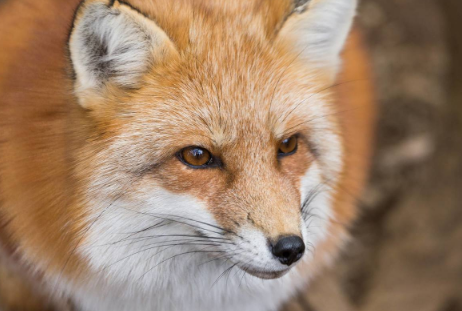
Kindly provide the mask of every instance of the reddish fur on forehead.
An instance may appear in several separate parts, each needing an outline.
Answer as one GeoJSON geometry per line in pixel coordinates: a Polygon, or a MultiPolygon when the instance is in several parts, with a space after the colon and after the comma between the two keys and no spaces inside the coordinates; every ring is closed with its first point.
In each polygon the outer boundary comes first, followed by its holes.
{"type": "MultiPolygon", "coordinates": [[[[261,38],[271,39],[277,32],[280,25],[291,11],[295,2],[291,0],[280,0],[276,1],[258,0],[178,0],[174,1],[164,0],[152,0],[148,1],[140,0],[130,0],[129,2],[134,6],[138,8],[156,21],[160,27],[166,31],[180,49],[185,48],[189,43],[191,30],[197,30],[201,27],[207,27],[208,32],[216,31],[221,32],[226,29],[238,36],[242,34],[242,30],[246,30],[252,32],[259,32],[261,38]]],[[[204,33],[200,37],[205,38],[204,33]]]]}

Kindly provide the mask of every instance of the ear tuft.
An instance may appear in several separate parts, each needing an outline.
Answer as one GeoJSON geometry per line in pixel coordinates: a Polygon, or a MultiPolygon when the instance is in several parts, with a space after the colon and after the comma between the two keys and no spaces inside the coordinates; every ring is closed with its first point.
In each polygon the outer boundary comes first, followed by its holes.
{"type": "Polygon", "coordinates": [[[69,43],[71,58],[76,77],[76,92],[82,104],[85,105],[83,98],[91,94],[96,95],[101,92],[106,84],[111,83],[117,87],[128,88],[133,88],[137,87],[142,77],[150,67],[165,60],[168,55],[175,54],[176,50],[173,44],[166,34],[152,21],[128,5],[115,1],[87,0],[81,6],[77,13],[69,43]]]}
{"type": "Polygon", "coordinates": [[[330,76],[334,77],[338,70],[340,62],[340,55],[351,27],[356,12],[357,0],[294,0],[294,10],[281,29],[278,35],[277,42],[286,46],[298,54],[303,61],[307,63],[313,68],[326,70],[330,76]]]}

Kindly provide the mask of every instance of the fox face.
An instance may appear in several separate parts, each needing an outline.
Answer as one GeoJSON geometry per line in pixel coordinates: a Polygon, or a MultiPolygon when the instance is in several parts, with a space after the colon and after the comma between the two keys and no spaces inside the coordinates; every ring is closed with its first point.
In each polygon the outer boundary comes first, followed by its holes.
{"type": "Polygon", "coordinates": [[[69,42],[70,57],[75,75],[74,92],[81,108],[76,134],[78,143],[74,153],[74,173],[78,182],[77,199],[82,215],[82,233],[76,254],[86,262],[92,274],[102,274],[120,283],[128,282],[150,290],[156,289],[169,269],[198,271],[212,265],[226,268],[235,267],[260,278],[271,279],[282,277],[300,262],[310,262],[318,244],[326,238],[331,218],[335,218],[332,201],[344,164],[342,136],[329,91],[338,70],[340,52],[350,27],[356,4],[354,0],[270,1],[202,1],[198,2],[134,1],[129,4],[119,1],[87,0],[78,9],[69,42]]]}

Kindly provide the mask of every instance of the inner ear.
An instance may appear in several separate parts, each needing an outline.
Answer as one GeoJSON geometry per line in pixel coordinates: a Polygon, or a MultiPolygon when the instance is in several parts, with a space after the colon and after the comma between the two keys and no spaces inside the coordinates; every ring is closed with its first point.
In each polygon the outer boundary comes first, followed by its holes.
{"type": "Polygon", "coordinates": [[[306,11],[311,0],[294,0],[294,8],[292,13],[298,13],[298,14],[302,13],[306,11]]]}
{"type": "Polygon", "coordinates": [[[120,88],[134,88],[138,87],[143,76],[151,67],[169,60],[173,56],[178,54],[173,43],[162,29],[153,21],[129,5],[118,1],[98,0],[85,0],[77,12],[69,43],[72,64],[76,77],[75,91],[82,105],[86,106],[89,102],[87,98],[93,96],[102,96],[105,87],[110,84],[120,88]]]}
{"type": "Polygon", "coordinates": [[[351,27],[356,10],[357,0],[293,0],[293,9],[290,13],[279,31],[275,42],[296,55],[311,68],[323,70],[327,76],[334,77],[338,70],[340,62],[339,56],[351,27]]]}

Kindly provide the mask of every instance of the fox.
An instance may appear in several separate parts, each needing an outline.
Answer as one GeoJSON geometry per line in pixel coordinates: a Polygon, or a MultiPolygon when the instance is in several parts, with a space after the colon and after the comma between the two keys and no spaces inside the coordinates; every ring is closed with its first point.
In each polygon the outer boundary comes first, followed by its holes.
{"type": "Polygon", "coordinates": [[[349,229],[359,212],[357,199],[365,187],[372,150],[374,119],[372,74],[360,30],[353,26],[357,8],[357,0],[54,0],[6,0],[0,9],[0,254],[32,291],[60,310],[100,311],[197,310],[277,310],[333,262],[349,239],[349,229]]]}

